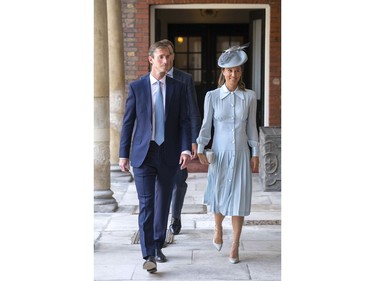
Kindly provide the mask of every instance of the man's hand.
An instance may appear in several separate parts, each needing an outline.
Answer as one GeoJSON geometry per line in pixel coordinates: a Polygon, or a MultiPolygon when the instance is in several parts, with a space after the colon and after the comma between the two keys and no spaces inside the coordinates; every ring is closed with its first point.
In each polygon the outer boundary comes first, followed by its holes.
{"type": "Polygon", "coordinates": [[[182,170],[186,168],[187,168],[188,163],[190,162],[191,156],[187,154],[182,153],[180,157],[180,159],[179,164],[181,165],[180,168],[182,170]]]}
{"type": "Polygon", "coordinates": [[[129,172],[130,166],[129,159],[127,158],[121,158],[119,161],[119,165],[122,172],[129,172]]]}

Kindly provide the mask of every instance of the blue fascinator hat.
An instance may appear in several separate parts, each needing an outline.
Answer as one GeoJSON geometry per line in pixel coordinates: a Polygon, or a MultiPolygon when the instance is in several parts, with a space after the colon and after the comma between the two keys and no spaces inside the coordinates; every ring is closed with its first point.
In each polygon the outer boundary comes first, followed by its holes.
{"type": "Polygon", "coordinates": [[[218,61],[218,66],[222,68],[227,68],[236,67],[244,64],[248,59],[247,54],[242,50],[246,48],[251,44],[247,43],[241,46],[235,46],[231,47],[223,52],[219,58],[218,61]]]}

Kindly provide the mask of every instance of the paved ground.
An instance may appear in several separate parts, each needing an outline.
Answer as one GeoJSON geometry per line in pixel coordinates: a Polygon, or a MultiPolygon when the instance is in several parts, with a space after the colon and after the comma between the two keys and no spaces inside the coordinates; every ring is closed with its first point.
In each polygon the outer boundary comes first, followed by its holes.
{"type": "Polygon", "coordinates": [[[129,177],[118,171],[112,170],[112,188],[114,196],[119,204],[119,209],[113,213],[95,213],[94,258],[94,276],[96,281],[153,280],[157,279],[176,280],[208,280],[212,281],[225,280],[242,280],[275,281],[281,280],[281,192],[263,192],[256,174],[253,180],[254,184],[253,190],[252,209],[250,216],[246,217],[241,238],[240,249],[240,263],[233,265],[228,262],[229,249],[231,240],[231,224],[229,216],[224,221],[224,244],[220,253],[213,247],[212,242],[214,222],[212,214],[207,213],[206,206],[202,204],[202,200],[207,173],[190,173],[188,180],[188,189],[185,200],[182,216],[182,229],[179,235],[169,237],[170,244],[162,250],[169,260],[165,263],[158,264],[158,273],[150,274],[142,269],[143,261],[137,237],[137,200],[134,182],[129,182],[129,177]]]}

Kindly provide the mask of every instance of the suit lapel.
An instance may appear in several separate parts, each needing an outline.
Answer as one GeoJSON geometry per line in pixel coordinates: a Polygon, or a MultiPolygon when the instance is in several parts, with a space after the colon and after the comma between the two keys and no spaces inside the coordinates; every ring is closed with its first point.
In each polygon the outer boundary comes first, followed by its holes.
{"type": "Polygon", "coordinates": [[[165,112],[166,116],[165,120],[168,116],[168,114],[171,101],[173,92],[174,82],[173,84],[173,79],[168,76],[166,78],[166,97],[165,112]]]}
{"type": "Polygon", "coordinates": [[[148,118],[152,125],[152,95],[150,81],[149,76],[142,78],[143,86],[142,84],[142,89],[144,89],[144,99],[146,107],[146,111],[148,115],[148,118]]]}

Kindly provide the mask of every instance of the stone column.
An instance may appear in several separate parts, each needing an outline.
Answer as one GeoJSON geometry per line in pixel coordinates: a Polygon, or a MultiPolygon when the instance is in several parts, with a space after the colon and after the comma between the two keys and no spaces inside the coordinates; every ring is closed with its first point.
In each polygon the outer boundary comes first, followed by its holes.
{"type": "Polygon", "coordinates": [[[107,23],[107,13],[106,0],[95,0],[94,3],[94,212],[112,212],[118,208],[118,204],[113,197],[113,193],[110,187],[110,159],[109,138],[110,134],[109,127],[109,82],[108,59],[108,46],[107,23]]]}
{"type": "Polygon", "coordinates": [[[112,0],[107,1],[108,31],[108,41],[109,51],[108,55],[109,61],[109,86],[110,108],[110,161],[111,165],[118,165],[119,143],[122,125],[122,120],[124,112],[125,99],[124,66],[123,40],[122,23],[121,0],[112,0]]]}

